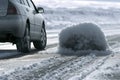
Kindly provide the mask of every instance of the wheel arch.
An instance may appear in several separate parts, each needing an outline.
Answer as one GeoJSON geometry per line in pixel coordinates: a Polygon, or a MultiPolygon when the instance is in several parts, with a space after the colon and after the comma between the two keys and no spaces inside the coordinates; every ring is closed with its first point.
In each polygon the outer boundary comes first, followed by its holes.
{"type": "Polygon", "coordinates": [[[42,26],[45,30],[45,21],[42,22],[42,26]]]}
{"type": "Polygon", "coordinates": [[[24,37],[26,28],[27,23],[28,24],[28,28],[30,31],[30,20],[28,19],[27,18],[24,24],[24,26],[25,26],[23,30],[23,34],[22,37],[24,37]]]}
{"type": "Polygon", "coordinates": [[[28,28],[30,31],[30,20],[28,18],[26,21],[26,24],[28,24],[28,28]]]}

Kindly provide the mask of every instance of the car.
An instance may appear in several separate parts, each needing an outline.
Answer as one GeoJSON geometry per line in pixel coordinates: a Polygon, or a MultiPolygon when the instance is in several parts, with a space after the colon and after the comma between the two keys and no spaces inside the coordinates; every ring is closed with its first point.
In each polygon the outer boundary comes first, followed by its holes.
{"type": "Polygon", "coordinates": [[[0,42],[9,42],[15,44],[16,44],[17,50],[19,52],[26,53],[30,52],[31,48],[31,42],[33,42],[34,47],[37,49],[41,50],[45,49],[47,40],[46,33],[45,25],[45,21],[43,16],[44,10],[42,7],[36,7],[33,1],[31,0],[0,0],[0,42]]]}

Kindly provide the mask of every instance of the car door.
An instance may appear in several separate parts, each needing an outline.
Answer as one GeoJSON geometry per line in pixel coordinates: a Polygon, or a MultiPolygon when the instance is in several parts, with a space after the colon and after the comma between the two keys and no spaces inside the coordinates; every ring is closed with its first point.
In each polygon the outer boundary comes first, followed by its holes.
{"type": "Polygon", "coordinates": [[[39,34],[40,36],[42,26],[43,24],[43,18],[44,20],[42,13],[39,13],[34,3],[33,2],[32,0],[32,2],[33,4],[36,10],[35,15],[34,13],[35,19],[34,17],[35,21],[34,19],[35,23],[35,29],[39,37],[40,37],[39,34]]]}
{"type": "Polygon", "coordinates": [[[31,1],[32,0],[26,0],[28,4],[29,7],[28,12],[29,10],[29,15],[28,16],[30,20],[30,29],[31,37],[32,39],[36,39],[37,37],[36,36],[35,23],[35,18],[34,20],[35,16],[35,11],[36,11],[31,1]]]}
{"type": "Polygon", "coordinates": [[[33,2],[34,1],[30,0],[30,2],[29,2],[34,8],[34,23],[35,27],[34,25],[36,39],[40,39],[40,34],[42,26],[43,19],[42,14],[41,14],[37,11],[36,7],[33,2]]]}

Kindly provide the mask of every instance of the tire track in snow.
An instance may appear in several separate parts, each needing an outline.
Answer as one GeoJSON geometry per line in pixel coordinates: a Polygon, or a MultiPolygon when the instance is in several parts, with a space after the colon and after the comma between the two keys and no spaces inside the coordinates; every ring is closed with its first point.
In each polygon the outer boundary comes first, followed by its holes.
{"type": "Polygon", "coordinates": [[[39,79],[44,80],[48,79],[51,80],[67,80],[71,77],[77,74],[79,74],[82,76],[78,79],[81,80],[82,79],[93,71],[95,70],[93,69],[96,69],[103,64],[103,63],[107,58],[106,57],[102,58],[95,57],[88,55],[89,56],[77,57],[79,58],[72,60],[74,61],[66,62],[65,64],[61,64],[63,65],[56,67],[58,68],[49,72],[41,78],[39,79]],[[97,61],[99,62],[95,61],[98,60],[96,59],[101,60],[101,62],[97,61]],[[95,66],[92,65],[93,63],[94,65],[95,66]]]}
{"type": "Polygon", "coordinates": [[[114,35],[110,36],[107,36],[108,42],[108,43],[110,47],[114,53],[119,52],[120,52],[120,48],[119,50],[120,44],[120,35],[114,35]]]}
{"type": "MultiPolygon", "coordinates": [[[[69,76],[67,80],[84,80],[84,78],[85,78],[93,72],[101,67],[104,63],[109,57],[110,56],[105,57],[98,57],[89,63],[84,66],[82,66],[84,67],[75,72],[76,74],[73,75],[73,77],[71,77],[72,75],[70,77],[69,76]],[[77,77],[76,78],[76,76],[77,76],[77,77]]],[[[64,80],[65,80],[65,79],[64,78],[64,80]]]]}
{"type": "MultiPolygon", "coordinates": [[[[33,71],[33,73],[38,73],[40,74],[34,76],[39,76],[39,79],[46,80],[41,78],[43,77],[47,74],[52,73],[50,72],[55,71],[59,68],[57,67],[61,67],[62,66],[60,65],[67,64],[72,61],[76,59],[78,57],[65,57],[61,58],[59,62],[55,62],[54,64],[47,66],[43,68],[38,68],[38,69],[33,71]]],[[[47,76],[46,79],[47,80],[49,79],[50,80],[49,76],[48,78],[47,76]]],[[[52,74],[53,75],[48,75],[50,76],[54,75],[52,74]]]]}
{"type": "Polygon", "coordinates": [[[69,74],[73,73],[74,75],[74,71],[78,70],[78,69],[83,67],[85,65],[93,60],[93,58],[90,59],[89,57],[89,61],[85,59],[88,59],[88,57],[76,57],[78,58],[71,60],[73,61],[69,61],[65,63],[60,65],[61,66],[56,66],[58,67],[54,70],[53,70],[45,75],[41,78],[39,79],[44,80],[48,79],[51,80],[67,80],[67,76],[68,77],[72,76],[69,74]]]}
{"type": "Polygon", "coordinates": [[[32,68],[30,67],[28,67],[28,70],[27,69],[27,68],[22,71],[19,70],[15,72],[11,73],[8,75],[4,75],[4,77],[6,76],[10,79],[14,80],[18,80],[22,79],[27,80],[67,80],[71,77],[77,74],[80,74],[81,75],[80,80],[82,79],[92,72],[104,63],[104,61],[108,58],[104,57],[99,57],[92,55],[86,55],[88,56],[74,57],[76,56],[66,57],[59,57],[52,59],[53,58],[46,60],[48,61],[44,61],[43,65],[44,65],[46,66],[42,66],[42,64],[37,66],[38,67],[34,69],[30,69],[30,71],[29,68],[32,68]]]}
{"type": "Polygon", "coordinates": [[[50,71],[53,70],[62,64],[75,59],[77,57],[58,57],[54,58],[51,58],[42,62],[40,63],[42,64],[35,66],[38,67],[31,70],[30,68],[32,67],[27,67],[23,69],[22,70],[24,71],[18,70],[14,71],[16,72],[11,72],[10,74],[1,76],[0,78],[4,79],[6,76],[6,79],[10,80],[8,79],[15,80],[22,80],[20,79],[25,80],[34,80],[32,79],[36,80],[40,80],[39,79],[50,71]]]}
{"type": "Polygon", "coordinates": [[[53,44],[47,45],[46,49],[53,48],[57,46],[58,44],[59,43],[55,43],[53,44]]]}

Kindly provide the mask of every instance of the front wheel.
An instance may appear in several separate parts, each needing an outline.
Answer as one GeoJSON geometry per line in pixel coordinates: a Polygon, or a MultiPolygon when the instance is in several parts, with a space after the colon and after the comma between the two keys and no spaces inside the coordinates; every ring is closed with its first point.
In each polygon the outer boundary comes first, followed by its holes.
{"type": "Polygon", "coordinates": [[[22,52],[25,53],[30,52],[31,45],[30,38],[30,32],[28,28],[28,23],[26,26],[24,37],[19,39],[18,40],[16,44],[16,45],[18,52],[22,52]]]}
{"type": "Polygon", "coordinates": [[[41,50],[45,49],[47,41],[46,32],[45,28],[42,27],[40,36],[40,40],[33,41],[34,47],[37,49],[41,50]]]}

